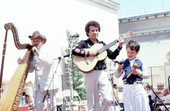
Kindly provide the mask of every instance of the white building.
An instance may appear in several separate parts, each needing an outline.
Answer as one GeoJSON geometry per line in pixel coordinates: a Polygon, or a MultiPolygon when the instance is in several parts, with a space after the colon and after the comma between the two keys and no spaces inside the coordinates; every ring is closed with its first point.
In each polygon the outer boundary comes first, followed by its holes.
{"type": "Polygon", "coordinates": [[[151,74],[151,78],[146,81],[149,82],[155,88],[158,86],[156,85],[162,83],[166,86],[164,88],[168,87],[168,77],[170,76],[169,63],[167,59],[166,60],[166,55],[170,50],[169,51],[170,43],[170,26],[169,28],[170,22],[169,23],[170,15],[170,11],[165,11],[161,12],[157,12],[148,14],[132,16],[127,17],[119,18],[119,27],[120,33],[123,33],[130,30],[134,32],[134,37],[131,39],[133,39],[140,43],[141,47],[138,57],[145,61],[145,63],[148,67],[151,74]]]}

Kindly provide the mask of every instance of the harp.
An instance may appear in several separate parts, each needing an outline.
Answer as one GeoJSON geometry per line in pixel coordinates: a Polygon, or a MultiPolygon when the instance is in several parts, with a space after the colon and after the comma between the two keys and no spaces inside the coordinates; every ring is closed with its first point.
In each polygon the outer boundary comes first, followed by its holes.
{"type": "MultiPolygon", "coordinates": [[[[21,44],[19,40],[19,38],[16,27],[15,26],[13,23],[8,23],[4,26],[6,30],[4,45],[3,52],[3,56],[5,56],[6,41],[7,39],[8,30],[11,29],[13,36],[15,45],[17,48],[18,49],[27,49],[27,50],[23,58],[23,63],[18,65],[18,66],[11,78],[9,82],[8,83],[7,87],[1,95],[0,98],[0,111],[17,111],[20,100],[20,99],[22,96],[23,91],[28,72],[30,62],[31,62],[33,55],[31,48],[32,50],[32,45],[28,44],[21,44]]],[[[2,79],[2,74],[3,64],[2,62],[1,67],[0,81],[0,85],[1,87],[2,79]]],[[[2,58],[2,61],[4,61],[4,58],[2,58]]]]}

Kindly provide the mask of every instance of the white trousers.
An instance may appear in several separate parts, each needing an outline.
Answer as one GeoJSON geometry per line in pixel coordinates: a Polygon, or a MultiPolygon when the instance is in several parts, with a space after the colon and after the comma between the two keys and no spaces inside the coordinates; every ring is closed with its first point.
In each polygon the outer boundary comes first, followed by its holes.
{"type": "Polygon", "coordinates": [[[108,79],[107,75],[107,71],[103,70],[93,70],[93,71],[86,73],[85,74],[85,83],[84,81],[86,91],[87,93],[87,101],[88,111],[108,111],[110,106],[111,106],[113,101],[111,96],[112,86],[111,88],[111,83],[108,79]],[[101,95],[101,105],[100,102],[100,98],[99,91],[101,95]]]}
{"type": "Polygon", "coordinates": [[[125,111],[150,111],[149,102],[148,96],[142,85],[142,84],[127,84],[123,86],[123,97],[124,107],[125,111]]]}
{"type": "Polygon", "coordinates": [[[35,92],[34,97],[35,95],[34,99],[35,107],[35,111],[45,111],[43,110],[44,106],[46,106],[48,111],[57,111],[56,108],[56,99],[55,94],[56,94],[55,90],[50,90],[48,91],[48,95],[46,95],[46,92],[46,91],[41,92],[40,89],[40,87],[38,87],[35,92]],[[44,103],[43,101],[45,94],[46,96],[46,97],[44,103]]]}

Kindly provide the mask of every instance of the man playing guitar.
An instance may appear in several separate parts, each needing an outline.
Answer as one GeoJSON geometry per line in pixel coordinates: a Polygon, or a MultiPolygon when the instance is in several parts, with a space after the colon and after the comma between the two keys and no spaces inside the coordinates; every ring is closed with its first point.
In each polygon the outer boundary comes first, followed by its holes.
{"type": "MultiPolygon", "coordinates": [[[[107,73],[106,69],[105,58],[102,59],[98,61],[97,60],[99,56],[99,51],[95,50],[95,47],[94,49],[91,48],[95,45],[97,49],[100,46],[106,46],[106,45],[103,41],[99,41],[97,38],[100,31],[100,24],[96,21],[90,21],[86,24],[85,28],[86,34],[88,37],[88,39],[80,41],[73,49],[72,51],[76,58],[77,57],[81,57],[85,61],[86,66],[83,67],[83,64],[82,66],[83,68],[86,67],[90,66],[90,62],[88,62],[92,60],[91,58],[97,58],[93,60],[97,62],[94,66],[94,68],[92,64],[92,69],[88,70],[80,70],[85,73],[85,82],[84,80],[85,87],[87,94],[87,101],[88,111],[106,111],[108,110],[110,106],[112,101],[113,101],[111,96],[110,93],[112,89],[111,87],[111,83],[109,81],[107,77],[107,73]],[[99,103],[99,92],[101,95],[102,99],[101,106],[99,103]],[[86,60],[89,56],[90,60],[86,60]],[[85,50],[87,49],[91,49],[93,50],[85,50]]],[[[111,51],[110,49],[106,49],[105,51],[106,53],[106,57],[108,57],[110,59],[114,59],[118,56],[121,49],[122,49],[123,41],[117,41],[120,43],[115,51],[111,51]]]]}

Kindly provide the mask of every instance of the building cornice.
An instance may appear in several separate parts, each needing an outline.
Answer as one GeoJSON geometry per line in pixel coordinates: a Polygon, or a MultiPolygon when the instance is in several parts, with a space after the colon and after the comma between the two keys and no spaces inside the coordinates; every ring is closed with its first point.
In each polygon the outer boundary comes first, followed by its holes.
{"type": "Polygon", "coordinates": [[[150,42],[155,41],[160,42],[162,40],[170,40],[169,33],[170,35],[170,29],[168,30],[159,30],[155,31],[157,30],[153,31],[146,31],[138,32],[134,32],[134,36],[131,38],[127,40],[125,40],[125,44],[126,43],[130,40],[132,39],[137,41],[140,42],[150,42]]]}
{"type": "Polygon", "coordinates": [[[149,14],[142,15],[127,17],[119,18],[119,23],[124,22],[128,22],[140,20],[149,19],[161,17],[170,16],[170,11],[163,11],[165,12],[161,12],[149,14]]]}
{"type": "Polygon", "coordinates": [[[146,35],[150,35],[149,34],[151,35],[154,34],[163,33],[170,32],[170,28],[161,28],[161,29],[147,30],[142,31],[134,32],[134,36],[146,35]]]}

